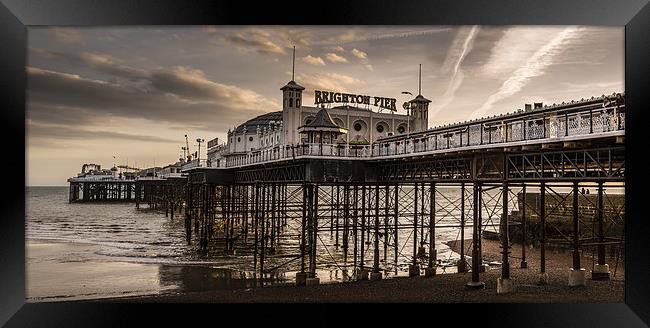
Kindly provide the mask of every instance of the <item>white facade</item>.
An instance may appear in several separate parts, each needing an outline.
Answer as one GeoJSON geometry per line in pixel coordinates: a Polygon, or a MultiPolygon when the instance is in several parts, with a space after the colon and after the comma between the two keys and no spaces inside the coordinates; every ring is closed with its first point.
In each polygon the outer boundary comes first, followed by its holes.
{"type": "MultiPolygon", "coordinates": [[[[283,100],[282,111],[268,113],[252,119],[229,131],[226,143],[208,148],[208,165],[212,167],[225,167],[225,158],[229,156],[245,154],[279,146],[290,145],[296,145],[306,142],[306,137],[298,132],[299,127],[308,124],[323,107],[304,106],[302,102],[304,88],[294,81],[290,81],[282,88],[283,100]]],[[[346,105],[325,107],[335,123],[341,127],[348,130],[348,134],[343,134],[337,139],[337,143],[354,144],[371,144],[381,138],[391,136],[424,131],[428,129],[428,105],[430,101],[420,95],[409,102],[411,110],[410,115],[398,114],[392,111],[386,112],[376,112],[369,108],[357,107],[346,105]]]]}

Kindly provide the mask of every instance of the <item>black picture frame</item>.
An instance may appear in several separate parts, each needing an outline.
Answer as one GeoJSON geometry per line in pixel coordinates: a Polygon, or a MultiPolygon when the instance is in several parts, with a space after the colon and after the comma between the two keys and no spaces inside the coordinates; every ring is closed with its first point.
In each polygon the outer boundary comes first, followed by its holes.
{"type": "Polygon", "coordinates": [[[210,324],[226,323],[226,319],[237,311],[253,311],[244,321],[259,320],[261,324],[273,324],[276,319],[282,324],[311,324],[326,319],[334,325],[337,319],[331,316],[340,314],[341,323],[352,312],[362,324],[374,319],[386,324],[390,318],[411,325],[416,318],[431,324],[523,326],[528,327],[641,327],[650,325],[650,306],[649,301],[650,259],[647,242],[650,230],[644,210],[645,184],[645,141],[642,124],[648,121],[650,73],[650,6],[646,0],[608,1],[598,0],[546,1],[516,0],[486,1],[457,0],[453,1],[406,1],[306,2],[184,1],[150,0],[130,1],[66,0],[52,1],[0,0],[0,38],[2,51],[0,55],[0,96],[5,150],[2,207],[4,215],[0,218],[0,323],[10,327],[39,326],[123,326],[137,323],[139,319],[145,319],[148,326],[160,323],[170,323],[170,316],[183,320],[185,326],[196,320],[211,320],[210,324]],[[225,308],[221,305],[200,305],[193,304],[148,306],[137,304],[83,303],[25,304],[25,204],[23,196],[25,157],[17,155],[25,151],[25,141],[19,137],[25,134],[26,44],[27,26],[50,25],[205,25],[240,25],[420,25],[598,25],[625,26],[625,85],[627,116],[626,172],[625,273],[625,304],[503,304],[449,305],[437,304],[381,310],[364,307],[363,311],[352,305],[341,305],[336,310],[290,305],[242,306],[238,309],[225,308]],[[314,319],[298,320],[297,313],[308,314],[313,311],[314,319]],[[451,315],[459,310],[466,314],[451,315]]]}

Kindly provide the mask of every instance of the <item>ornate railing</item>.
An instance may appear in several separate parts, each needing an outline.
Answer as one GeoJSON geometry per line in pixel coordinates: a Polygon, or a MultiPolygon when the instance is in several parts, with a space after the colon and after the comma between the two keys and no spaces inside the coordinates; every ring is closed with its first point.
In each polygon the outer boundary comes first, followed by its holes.
{"type": "Polygon", "coordinates": [[[225,167],[234,167],[281,160],[309,157],[363,158],[403,155],[450,150],[455,150],[466,147],[517,144],[533,142],[574,139],[578,136],[592,136],[614,134],[625,129],[625,118],[624,105],[603,108],[601,104],[592,101],[554,108],[535,110],[457,124],[406,135],[387,138],[369,145],[330,144],[308,143],[297,145],[278,146],[251,152],[245,154],[226,157],[225,167]]]}

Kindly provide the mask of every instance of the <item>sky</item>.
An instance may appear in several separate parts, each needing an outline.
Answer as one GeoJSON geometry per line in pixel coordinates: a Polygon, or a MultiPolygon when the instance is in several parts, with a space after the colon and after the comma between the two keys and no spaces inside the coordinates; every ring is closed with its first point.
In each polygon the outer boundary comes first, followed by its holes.
{"type": "MultiPolygon", "coordinates": [[[[193,26],[182,27],[150,26],[146,27],[29,27],[28,32],[26,134],[26,184],[30,186],[66,185],[66,179],[77,174],[83,163],[97,163],[106,168],[122,164],[139,167],[164,166],[181,158],[187,133],[192,151],[197,151],[196,138],[225,140],[227,131],[255,116],[281,109],[281,87],[292,79],[292,46],[296,47],[295,80],[305,88],[303,104],[312,105],[314,89],[397,98],[398,105],[412,98],[401,91],[418,94],[418,65],[422,63],[422,94],[430,100],[429,127],[518,110],[531,102],[557,103],[624,91],[624,28],[592,26],[193,26]]],[[[206,157],[205,142],[200,157],[206,157]]]]}

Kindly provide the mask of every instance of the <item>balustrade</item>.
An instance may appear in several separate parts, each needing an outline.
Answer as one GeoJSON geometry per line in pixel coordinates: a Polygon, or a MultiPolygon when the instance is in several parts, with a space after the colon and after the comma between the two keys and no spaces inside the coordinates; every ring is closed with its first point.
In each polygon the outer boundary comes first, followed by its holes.
{"type": "MultiPolygon", "coordinates": [[[[229,156],[225,161],[225,167],[238,166],[305,156],[340,157],[354,157],[361,158],[391,156],[476,146],[524,141],[529,140],[550,139],[593,134],[599,134],[617,131],[625,129],[625,113],[613,108],[591,109],[576,113],[546,113],[540,116],[530,118],[526,117],[498,123],[494,122],[489,126],[482,123],[476,123],[424,134],[420,133],[414,136],[406,136],[396,140],[368,145],[334,144],[304,143],[299,145],[265,149],[252,153],[235,156],[229,156]]],[[[198,164],[188,163],[184,168],[194,167],[198,164]]]]}

